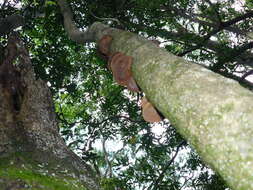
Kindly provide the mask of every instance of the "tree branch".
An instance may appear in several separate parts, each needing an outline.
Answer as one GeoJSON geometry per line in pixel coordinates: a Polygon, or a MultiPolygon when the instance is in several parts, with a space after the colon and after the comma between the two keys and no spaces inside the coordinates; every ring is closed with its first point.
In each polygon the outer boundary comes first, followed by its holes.
{"type": "Polygon", "coordinates": [[[106,149],[105,142],[106,144],[106,138],[104,137],[102,132],[99,132],[102,134],[100,134],[102,138],[102,149],[104,154],[104,158],[106,162],[107,166],[106,170],[104,174],[104,177],[106,177],[108,173],[108,176],[110,179],[112,176],[112,167],[111,162],[110,162],[108,153],[106,149]]]}
{"type": "Polygon", "coordinates": [[[6,35],[7,34],[13,30],[20,26],[23,26],[25,24],[24,19],[22,16],[15,14],[10,16],[9,16],[6,18],[0,20],[0,36],[6,35]]]}
{"type": "Polygon", "coordinates": [[[210,39],[210,37],[216,34],[224,29],[229,26],[235,24],[240,21],[247,18],[252,17],[253,17],[253,11],[251,11],[243,15],[241,15],[237,17],[235,17],[235,18],[225,22],[220,21],[220,24],[218,28],[214,28],[210,33],[205,36],[201,42],[194,47],[190,48],[190,49],[185,51],[185,52],[179,54],[179,56],[184,56],[184,55],[200,48],[206,43],[206,41],[210,39]]]}
{"type": "Polygon", "coordinates": [[[155,181],[155,182],[150,185],[148,189],[149,190],[152,188],[153,185],[153,190],[157,190],[159,187],[158,188],[159,183],[163,180],[164,177],[166,172],[171,165],[174,161],[178,153],[181,146],[186,143],[186,141],[182,141],[177,147],[177,148],[174,155],[167,164],[164,168],[160,175],[159,176],[155,181]]]}
{"type": "Polygon", "coordinates": [[[95,18],[99,20],[104,21],[111,22],[109,21],[114,22],[115,22],[119,25],[121,25],[120,21],[116,18],[102,18],[98,17],[94,14],[93,13],[91,10],[89,10],[90,14],[95,18]]]}
{"type": "Polygon", "coordinates": [[[58,3],[60,7],[62,14],[64,18],[64,25],[65,29],[68,34],[69,38],[74,41],[81,44],[94,41],[94,37],[92,33],[88,30],[86,31],[82,31],[77,28],[74,22],[73,15],[71,10],[69,6],[65,0],[58,0],[58,3]]]}
{"type": "Polygon", "coordinates": [[[253,10],[249,11],[246,13],[242,15],[236,17],[228,21],[224,22],[223,23],[224,27],[225,27],[235,24],[240,21],[244,20],[244,19],[253,17],[253,10]]]}
{"type": "MultiPolygon", "coordinates": [[[[213,28],[217,28],[219,26],[215,23],[209,22],[202,19],[198,19],[197,17],[199,16],[196,14],[191,14],[193,13],[186,14],[188,13],[184,10],[178,9],[174,7],[161,7],[164,9],[168,11],[172,11],[186,19],[188,19],[188,20],[199,24],[202,25],[208,26],[213,28]]],[[[244,31],[238,28],[239,27],[231,26],[226,26],[228,27],[224,28],[226,30],[234,33],[240,35],[247,35],[247,31],[244,31]]],[[[205,18],[206,17],[202,16],[203,17],[205,18]]]]}

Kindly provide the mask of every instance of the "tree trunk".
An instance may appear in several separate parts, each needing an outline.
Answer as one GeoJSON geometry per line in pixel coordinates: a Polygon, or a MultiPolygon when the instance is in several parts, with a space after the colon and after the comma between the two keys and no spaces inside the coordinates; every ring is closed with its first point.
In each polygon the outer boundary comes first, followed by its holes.
{"type": "Polygon", "coordinates": [[[212,72],[199,65],[186,61],[182,58],[168,53],[165,49],[159,48],[153,43],[143,38],[132,33],[111,28],[99,23],[94,23],[88,31],[93,33],[95,42],[100,40],[103,35],[111,35],[113,40],[110,46],[110,54],[117,52],[121,52],[133,58],[132,72],[136,81],[151,103],[167,118],[198,152],[204,161],[223,177],[231,188],[237,190],[245,190],[253,189],[253,180],[252,176],[253,164],[253,104],[253,93],[243,87],[237,82],[212,72]]]}
{"type": "Polygon", "coordinates": [[[22,16],[14,14],[15,15],[8,16],[7,18],[1,19],[0,20],[0,36],[2,36],[9,33],[10,32],[16,28],[20,26],[23,26],[25,22],[24,23],[24,18],[22,16]]]}
{"type": "Polygon", "coordinates": [[[9,37],[8,45],[5,51],[5,56],[0,66],[0,160],[0,185],[1,189],[20,189],[24,188],[31,189],[85,189],[96,190],[100,189],[97,180],[94,176],[91,168],[72,152],[67,147],[58,132],[58,126],[54,110],[54,107],[50,91],[45,83],[41,80],[36,78],[27,52],[17,34],[14,34],[9,37]],[[15,67],[12,63],[17,60],[15,67]]]}
{"type": "Polygon", "coordinates": [[[253,127],[253,122],[252,118],[253,108],[253,94],[248,90],[240,86],[237,82],[214,73],[194,63],[188,62],[181,58],[168,53],[166,50],[159,48],[153,43],[143,38],[132,33],[111,28],[99,23],[94,23],[87,32],[93,33],[94,41],[99,41],[105,35],[111,35],[113,39],[110,48],[110,54],[120,52],[133,57],[132,71],[135,79],[142,90],[157,109],[167,118],[198,152],[204,161],[208,164],[227,181],[228,185],[236,190],[253,189],[253,184],[252,172],[253,166],[253,127]]]}

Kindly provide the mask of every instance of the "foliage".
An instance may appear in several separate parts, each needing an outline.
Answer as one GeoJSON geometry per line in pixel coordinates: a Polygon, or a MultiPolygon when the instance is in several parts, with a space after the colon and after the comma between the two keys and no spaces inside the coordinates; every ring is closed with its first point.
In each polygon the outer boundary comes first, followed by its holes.
{"type": "MultiPolygon", "coordinates": [[[[149,124],[143,121],[138,103],[139,98],[142,94],[136,95],[115,84],[105,62],[97,56],[95,44],[89,44],[79,45],[69,40],[64,30],[62,16],[55,1],[23,0],[20,6],[3,5],[0,9],[0,16],[6,17],[15,13],[23,15],[27,22],[20,32],[25,43],[29,50],[37,76],[47,81],[53,94],[60,127],[60,131],[68,146],[72,149],[84,160],[90,163],[101,178],[101,184],[106,189],[149,189],[157,189],[161,190],[170,189],[226,189],[225,183],[204,164],[189,146],[167,121],[162,122],[156,125],[149,124]]],[[[216,72],[233,79],[240,80],[238,76],[248,72],[252,68],[253,58],[251,50],[253,43],[247,38],[246,33],[252,26],[252,1],[246,0],[244,5],[240,0],[225,1],[177,0],[108,0],[102,1],[94,0],[80,1],[75,0],[70,1],[74,14],[74,18],[78,27],[85,29],[95,21],[102,21],[97,18],[117,18],[121,24],[104,21],[113,26],[137,33],[149,39],[157,39],[165,49],[173,53],[204,65],[216,72]],[[240,5],[240,9],[235,8],[240,5]]],[[[4,46],[7,36],[2,36],[1,41],[4,46]]]]}
{"type": "Polygon", "coordinates": [[[101,187],[105,190],[114,190],[116,188],[124,188],[122,185],[122,183],[119,179],[115,178],[104,178],[102,179],[101,180],[101,187]]]}

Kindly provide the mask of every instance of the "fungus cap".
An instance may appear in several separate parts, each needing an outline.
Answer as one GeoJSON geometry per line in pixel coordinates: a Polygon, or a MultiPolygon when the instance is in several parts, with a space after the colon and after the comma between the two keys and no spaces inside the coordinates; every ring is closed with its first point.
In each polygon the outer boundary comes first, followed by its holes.
{"type": "Polygon", "coordinates": [[[143,96],[141,103],[142,111],[142,115],[145,121],[152,123],[157,122],[163,121],[162,120],[162,119],[158,113],[153,105],[144,97],[143,96]]]}
{"type": "Polygon", "coordinates": [[[98,48],[101,53],[105,55],[109,56],[110,52],[110,47],[112,39],[112,36],[108,35],[104,35],[99,41],[98,44],[98,48]]]}

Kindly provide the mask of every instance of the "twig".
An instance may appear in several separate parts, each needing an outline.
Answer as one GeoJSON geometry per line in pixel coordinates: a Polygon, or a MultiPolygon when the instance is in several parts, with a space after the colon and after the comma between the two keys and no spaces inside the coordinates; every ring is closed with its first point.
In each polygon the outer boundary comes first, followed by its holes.
{"type": "Polygon", "coordinates": [[[248,11],[250,12],[245,13],[247,14],[241,15],[230,20],[225,22],[220,21],[220,26],[219,24],[218,28],[214,28],[210,33],[205,36],[201,42],[194,47],[193,47],[188,50],[186,50],[186,51],[179,54],[177,55],[179,56],[183,56],[193,51],[202,47],[204,43],[206,43],[207,39],[208,41],[210,37],[216,34],[226,28],[230,26],[231,25],[236,24],[238,22],[247,18],[253,17],[253,11],[248,11]]]}
{"type": "Polygon", "coordinates": [[[219,13],[217,9],[216,10],[213,4],[210,0],[205,0],[209,5],[213,7],[217,18],[219,22],[220,25],[222,22],[222,20],[219,13]]]}
{"type": "Polygon", "coordinates": [[[105,172],[104,177],[108,176],[107,175],[108,172],[110,174],[108,174],[111,179],[112,175],[112,166],[110,161],[108,157],[109,156],[108,154],[105,146],[106,140],[103,135],[101,131],[102,143],[102,148],[104,155],[105,160],[107,165],[107,168],[105,172]]]}
{"type": "Polygon", "coordinates": [[[159,176],[155,181],[155,182],[150,185],[147,190],[151,190],[152,186],[154,187],[153,190],[157,190],[158,188],[159,183],[163,180],[164,177],[166,172],[171,165],[174,161],[178,153],[181,146],[187,142],[184,139],[177,147],[176,151],[174,155],[167,164],[164,168],[160,175],[159,176]]]}
{"type": "Polygon", "coordinates": [[[121,22],[116,18],[102,18],[98,17],[91,12],[91,11],[90,9],[90,14],[95,18],[102,21],[110,21],[117,22],[118,25],[121,25],[121,22]]]}

